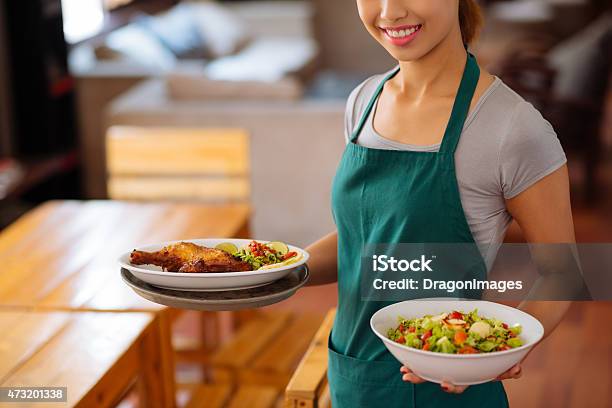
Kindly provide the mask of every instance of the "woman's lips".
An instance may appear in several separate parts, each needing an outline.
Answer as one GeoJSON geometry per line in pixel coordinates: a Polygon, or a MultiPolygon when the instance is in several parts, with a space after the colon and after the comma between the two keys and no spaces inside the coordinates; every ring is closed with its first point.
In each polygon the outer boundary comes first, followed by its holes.
{"type": "Polygon", "coordinates": [[[388,41],[394,45],[398,46],[402,46],[407,44],[413,40],[420,31],[422,24],[415,25],[409,25],[394,27],[379,27],[383,32],[385,37],[388,41]]]}

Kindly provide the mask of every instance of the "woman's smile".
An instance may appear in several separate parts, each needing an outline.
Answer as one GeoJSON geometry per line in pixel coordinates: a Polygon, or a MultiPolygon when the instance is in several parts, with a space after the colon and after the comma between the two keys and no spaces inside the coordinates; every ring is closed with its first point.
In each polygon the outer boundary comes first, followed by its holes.
{"type": "Polygon", "coordinates": [[[393,27],[379,27],[383,33],[386,40],[392,44],[398,46],[403,46],[413,41],[414,39],[420,31],[423,25],[421,24],[414,25],[405,25],[393,27]]]}

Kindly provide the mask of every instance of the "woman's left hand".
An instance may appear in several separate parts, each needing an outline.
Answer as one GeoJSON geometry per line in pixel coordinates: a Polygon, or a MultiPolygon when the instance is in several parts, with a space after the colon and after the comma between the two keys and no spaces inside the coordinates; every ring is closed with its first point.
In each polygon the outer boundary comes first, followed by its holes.
{"type": "MultiPolygon", "coordinates": [[[[496,380],[517,379],[521,377],[522,373],[522,368],[520,362],[496,378],[496,380]]],[[[402,378],[403,381],[408,382],[415,384],[426,382],[427,381],[419,377],[415,374],[406,366],[402,366],[400,370],[403,375],[402,378]]],[[[446,392],[456,394],[460,394],[466,390],[469,386],[457,386],[447,382],[442,382],[440,385],[442,389],[446,392]]]]}

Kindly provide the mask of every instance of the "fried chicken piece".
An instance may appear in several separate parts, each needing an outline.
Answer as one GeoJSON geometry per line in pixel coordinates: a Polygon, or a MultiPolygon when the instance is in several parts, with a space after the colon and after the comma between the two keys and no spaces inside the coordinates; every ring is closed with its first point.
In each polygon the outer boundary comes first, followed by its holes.
{"type": "Polygon", "coordinates": [[[150,264],[162,267],[165,271],[176,272],[218,272],[247,271],[252,270],[251,265],[246,262],[238,260],[231,255],[222,250],[201,246],[187,242],[182,242],[169,245],[156,252],[149,252],[133,250],[130,256],[130,262],[135,265],[150,264]]]}

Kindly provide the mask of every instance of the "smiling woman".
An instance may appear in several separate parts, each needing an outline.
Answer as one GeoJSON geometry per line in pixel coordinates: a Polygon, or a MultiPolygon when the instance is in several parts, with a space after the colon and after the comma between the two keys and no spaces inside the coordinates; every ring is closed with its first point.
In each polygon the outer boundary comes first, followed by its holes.
{"type": "MultiPolygon", "coordinates": [[[[565,155],[553,129],[537,110],[496,77],[479,67],[476,57],[466,50],[477,35],[483,19],[474,0],[357,0],[359,15],[367,31],[397,62],[397,66],[388,72],[368,78],[352,92],[347,103],[345,123],[346,147],[332,185],[332,212],[338,230],[308,247],[313,282],[338,281],[339,303],[329,341],[328,379],[333,407],[371,406],[400,407],[507,407],[508,403],[502,382],[498,381],[435,384],[419,377],[393,358],[369,328],[368,319],[381,308],[392,303],[391,297],[377,301],[369,301],[361,297],[360,285],[369,269],[362,266],[362,249],[365,245],[408,243],[451,243],[478,244],[479,250],[435,272],[462,282],[488,282],[487,274],[511,221],[516,220],[530,242],[574,242],[565,155]]],[[[547,334],[555,328],[569,306],[560,302],[554,309],[532,303],[521,307],[542,322],[547,334]]],[[[493,374],[490,378],[519,378],[520,364],[493,374]]],[[[431,297],[424,288],[406,291],[404,300],[431,297]]],[[[454,287],[446,296],[468,298],[470,291],[454,287]]]]}

